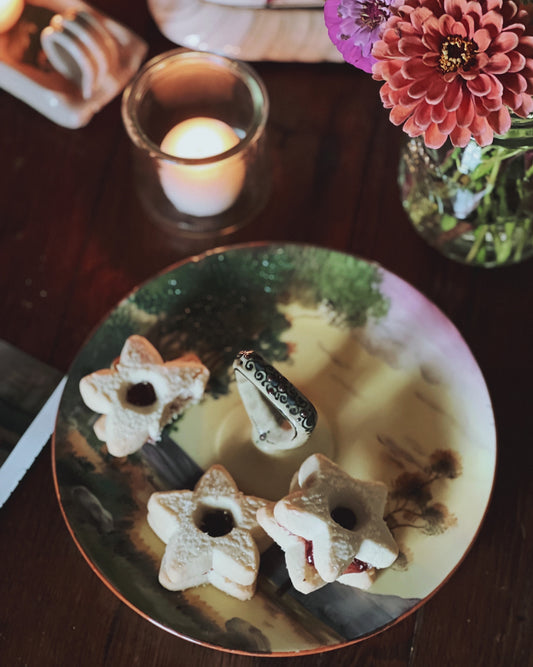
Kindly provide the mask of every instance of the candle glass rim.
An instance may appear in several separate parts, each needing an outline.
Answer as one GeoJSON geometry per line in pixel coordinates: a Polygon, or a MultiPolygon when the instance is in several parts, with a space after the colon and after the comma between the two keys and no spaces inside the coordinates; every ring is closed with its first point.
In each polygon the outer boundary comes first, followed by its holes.
{"type": "Polygon", "coordinates": [[[136,74],[125,89],[122,98],[121,110],[124,124],[130,138],[136,146],[149,151],[153,157],[183,166],[192,166],[207,165],[221,161],[242,152],[249,145],[260,138],[264,131],[268,116],[269,106],[268,92],[263,82],[255,71],[246,63],[217,54],[178,48],[158,55],[146,62],[136,74]],[[151,74],[163,68],[168,61],[177,59],[192,60],[202,60],[216,63],[233,72],[246,86],[250,91],[253,107],[253,122],[244,135],[235,145],[225,151],[204,158],[191,158],[179,157],[162,151],[160,146],[145,133],[139,120],[136,109],[136,103],[143,82],[151,74]]]}

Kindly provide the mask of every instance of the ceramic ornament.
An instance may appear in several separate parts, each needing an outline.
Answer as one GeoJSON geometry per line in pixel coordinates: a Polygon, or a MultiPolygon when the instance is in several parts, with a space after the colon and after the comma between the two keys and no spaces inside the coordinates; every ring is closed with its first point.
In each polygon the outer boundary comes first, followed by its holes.
{"type": "Polygon", "coordinates": [[[253,441],[258,448],[267,453],[272,453],[294,449],[301,446],[306,442],[316,426],[317,416],[315,408],[307,398],[279,372],[265,361],[256,351],[240,351],[233,364],[238,390],[253,427],[253,441]]]}
{"type": "Polygon", "coordinates": [[[142,63],[147,50],[147,44],[131,30],[84,3],[66,0],[36,0],[30,5],[26,5],[20,17],[10,29],[0,33],[0,87],[17,97],[57,124],[71,128],[82,127],[123,89],[142,63]]]}

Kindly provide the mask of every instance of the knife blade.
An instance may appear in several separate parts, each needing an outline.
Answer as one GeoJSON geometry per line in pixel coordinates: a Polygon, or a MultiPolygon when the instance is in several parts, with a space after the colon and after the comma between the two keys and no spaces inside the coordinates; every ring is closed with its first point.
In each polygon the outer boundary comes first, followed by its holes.
{"type": "Polygon", "coordinates": [[[66,380],[60,372],[37,360],[8,343],[0,339],[0,508],[5,503],[48,440],[53,432],[58,407],[66,380]]]}

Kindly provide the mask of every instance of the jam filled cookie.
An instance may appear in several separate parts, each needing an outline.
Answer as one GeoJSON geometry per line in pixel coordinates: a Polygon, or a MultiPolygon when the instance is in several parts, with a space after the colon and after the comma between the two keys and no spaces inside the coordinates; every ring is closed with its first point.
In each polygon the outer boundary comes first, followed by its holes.
{"type": "Polygon", "coordinates": [[[267,504],[266,500],[252,496],[247,496],[240,492],[233,479],[224,467],[218,464],[212,466],[201,478],[193,491],[187,490],[153,493],[148,501],[148,522],[151,528],[167,546],[160,566],[159,579],[161,585],[170,590],[181,590],[208,583],[228,594],[242,600],[250,599],[255,592],[260,555],[272,542],[257,522],[256,515],[258,509],[267,504]]]}
{"type": "MultiPolygon", "coordinates": [[[[278,523],[274,517],[273,510],[275,503],[271,503],[267,506],[259,509],[257,515],[259,523],[272,538],[284,551],[287,570],[291,581],[295,589],[305,594],[315,591],[327,584],[318,573],[314,565],[313,548],[312,542],[292,533],[278,523]]],[[[336,580],[343,584],[362,589],[369,588],[375,577],[375,569],[365,564],[353,559],[349,566],[336,580]]]]}
{"type": "Polygon", "coordinates": [[[202,398],[210,373],[195,355],[188,355],[164,363],[160,354],[146,338],[134,334],[126,340],[118,360],[112,368],[100,370],[82,378],[79,387],[82,398],[88,407],[102,415],[93,426],[98,439],[106,442],[109,453],[114,456],[125,456],[139,450],[146,441],[157,442],[164,427],[188,407],[196,403],[202,398]]]}
{"type": "Polygon", "coordinates": [[[265,531],[284,551],[288,574],[295,589],[306,594],[318,589],[327,583],[320,577],[309,556],[309,542],[286,529],[278,523],[274,517],[273,510],[275,503],[270,503],[266,506],[258,509],[257,516],[258,521],[265,531]]]}
{"type": "Polygon", "coordinates": [[[318,588],[324,583],[336,581],[361,588],[368,588],[373,581],[375,568],[389,567],[397,557],[398,548],[383,518],[383,513],[387,496],[387,489],[383,483],[357,480],[350,476],[338,466],[321,454],[314,454],[304,461],[295,477],[289,494],[269,508],[258,512],[258,519],[263,527],[285,551],[288,571],[295,588],[304,592],[318,588]]]}

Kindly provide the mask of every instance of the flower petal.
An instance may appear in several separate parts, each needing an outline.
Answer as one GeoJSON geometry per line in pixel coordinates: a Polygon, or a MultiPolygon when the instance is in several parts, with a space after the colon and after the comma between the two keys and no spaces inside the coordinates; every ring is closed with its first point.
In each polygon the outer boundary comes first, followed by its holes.
{"type": "Polygon", "coordinates": [[[489,11],[480,18],[480,26],[488,29],[491,34],[497,34],[502,31],[503,25],[503,17],[501,13],[496,11],[489,11]]]}
{"type": "Polygon", "coordinates": [[[431,116],[433,122],[440,124],[444,122],[447,118],[456,117],[453,113],[448,112],[442,103],[440,103],[433,105],[431,116]]]}
{"type": "Polygon", "coordinates": [[[448,85],[445,95],[443,99],[444,106],[450,111],[455,111],[460,105],[462,101],[463,97],[463,91],[461,86],[458,81],[454,81],[448,85]]]}
{"type": "Polygon", "coordinates": [[[417,126],[414,121],[412,116],[408,118],[403,127],[404,131],[411,137],[415,137],[419,136],[423,134],[423,130],[417,126]]]}
{"type": "Polygon", "coordinates": [[[456,115],[455,112],[449,112],[445,118],[439,123],[439,127],[440,131],[446,134],[450,134],[450,133],[455,127],[459,127],[457,125],[456,115]]]}
{"type": "Polygon", "coordinates": [[[477,46],[479,51],[486,51],[490,47],[492,42],[492,38],[488,30],[484,29],[480,29],[482,30],[478,30],[474,33],[473,40],[477,46]]]}
{"type": "MultiPolygon", "coordinates": [[[[496,75],[505,73],[511,69],[512,62],[511,55],[517,52],[511,52],[511,54],[498,53],[493,55],[488,62],[483,68],[485,72],[490,73],[496,75]]],[[[525,58],[522,57],[525,63],[525,58]]]]}
{"type": "Polygon", "coordinates": [[[428,76],[433,74],[432,69],[427,66],[420,58],[414,58],[405,61],[402,68],[402,71],[405,77],[409,79],[417,79],[424,78],[428,76]]]}
{"type": "Polygon", "coordinates": [[[474,95],[482,96],[488,94],[491,90],[491,81],[490,77],[485,74],[480,74],[475,78],[471,80],[466,81],[466,85],[469,91],[474,95]]]}
{"type": "Polygon", "coordinates": [[[518,72],[524,69],[526,65],[527,61],[526,57],[522,53],[515,51],[506,54],[510,61],[509,72],[518,72]]]}
{"type": "Polygon", "coordinates": [[[447,135],[441,132],[436,124],[431,124],[424,134],[424,140],[426,144],[430,148],[437,149],[441,147],[445,142],[447,138],[447,135]]]}
{"type": "Polygon", "coordinates": [[[495,51],[506,52],[511,51],[517,47],[519,42],[519,39],[517,35],[511,32],[501,32],[492,42],[492,49],[495,51]]]}
{"type": "Polygon", "coordinates": [[[500,79],[501,82],[506,89],[516,94],[520,94],[526,91],[527,87],[527,83],[524,77],[517,73],[510,73],[501,76],[500,79]]]}
{"type": "Polygon", "coordinates": [[[406,37],[402,37],[398,42],[398,48],[401,53],[408,56],[410,58],[418,55],[422,56],[427,50],[425,46],[419,36],[410,36],[406,37]]]}
{"type": "Polygon", "coordinates": [[[492,143],[494,134],[492,129],[489,124],[485,118],[476,117],[470,127],[474,138],[480,146],[486,146],[492,143]]]}
{"type": "Polygon", "coordinates": [[[412,106],[407,106],[395,105],[388,116],[390,120],[394,125],[398,126],[405,122],[409,117],[412,113],[412,106]]]}
{"type": "Polygon", "coordinates": [[[409,86],[409,96],[414,99],[427,98],[428,90],[430,86],[432,81],[432,77],[427,77],[424,79],[419,79],[417,80],[409,86]]]}
{"type": "Polygon", "coordinates": [[[457,124],[461,127],[468,127],[472,122],[475,116],[475,109],[474,105],[470,96],[464,96],[461,105],[456,109],[457,124]]]}
{"type": "Polygon", "coordinates": [[[390,86],[392,90],[401,90],[411,85],[411,80],[404,78],[402,69],[391,76],[388,80],[390,86]]]}
{"type": "Polygon", "coordinates": [[[508,132],[511,126],[511,118],[509,112],[506,108],[502,106],[499,110],[495,112],[490,114],[487,118],[489,124],[496,134],[502,135],[508,132]]]}
{"type": "Polygon", "coordinates": [[[428,84],[427,89],[426,99],[429,104],[435,104],[442,101],[446,93],[447,88],[443,80],[439,77],[432,77],[428,84]]]}
{"type": "Polygon", "coordinates": [[[415,122],[421,129],[426,130],[432,122],[431,115],[431,106],[426,104],[422,103],[418,104],[414,111],[413,117],[415,122]]]}
{"type": "Polygon", "coordinates": [[[490,61],[490,59],[486,52],[481,52],[483,53],[478,53],[476,57],[476,67],[477,71],[481,71],[485,69],[490,61]]]}
{"type": "Polygon", "coordinates": [[[471,132],[468,128],[464,128],[456,127],[450,134],[450,139],[453,145],[457,147],[465,148],[470,141],[472,136],[471,132]]]}

